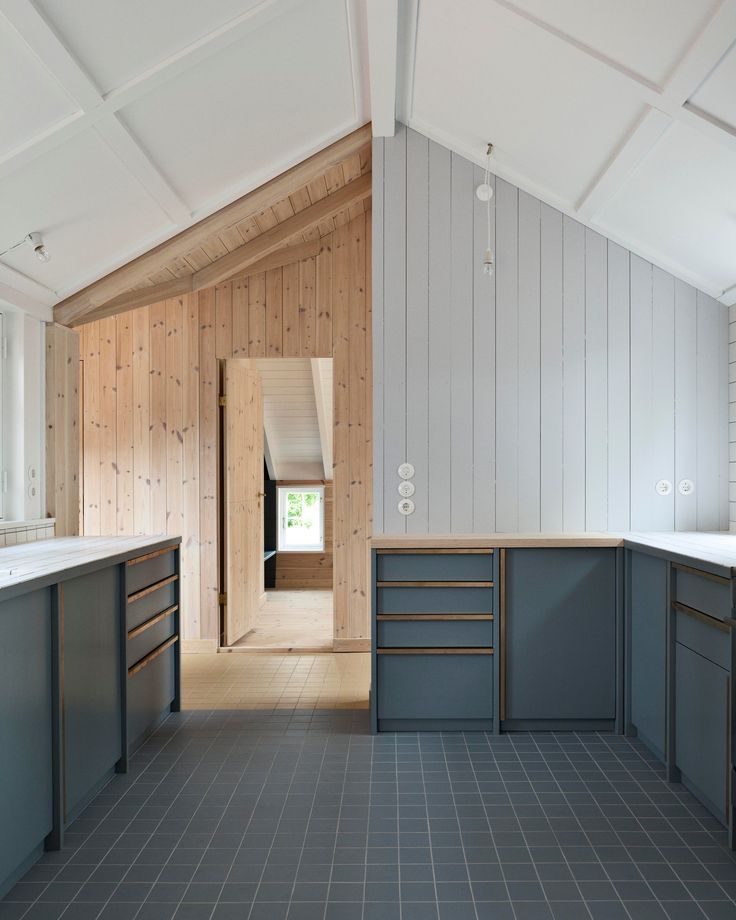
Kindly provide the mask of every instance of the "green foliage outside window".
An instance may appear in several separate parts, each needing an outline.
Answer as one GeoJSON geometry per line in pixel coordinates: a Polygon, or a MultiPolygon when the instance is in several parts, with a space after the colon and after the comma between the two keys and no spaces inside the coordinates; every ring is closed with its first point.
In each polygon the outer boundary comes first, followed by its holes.
{"type": "Polygon", "coordinates": [[[287,495],[287,527],[311,528],[314,522],[309,517],[307,510],[315,505],[318,500],[318,494],[315,492],[289,492],[287,495]]]}

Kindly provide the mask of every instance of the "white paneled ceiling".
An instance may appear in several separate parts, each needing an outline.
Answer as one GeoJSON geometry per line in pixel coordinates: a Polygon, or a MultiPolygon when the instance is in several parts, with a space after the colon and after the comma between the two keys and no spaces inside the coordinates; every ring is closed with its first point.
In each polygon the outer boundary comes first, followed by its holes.
{"type": "Polygon", "coordinates": [[[494,143],[494,172],[729,304],[736,299],[736,0],[408,0],[400,5],[396,99],[398,117],[410,126],[476,162],[483,163],[487,141],[494,143]]]}
{"type": "Polygon", "coordinates": [[[354,130],[368,120],[364,0],[91,0],[0,0],[0,253],[33,231],[41,231],[52,259],[42,265],[26,245],[0,256],[0,298],[22,305],[48,319],[50,306],[354,130]]]}

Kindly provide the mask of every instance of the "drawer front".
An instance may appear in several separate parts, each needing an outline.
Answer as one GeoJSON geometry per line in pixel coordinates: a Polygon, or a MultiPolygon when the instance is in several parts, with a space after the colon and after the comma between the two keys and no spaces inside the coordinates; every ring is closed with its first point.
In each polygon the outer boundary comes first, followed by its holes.
{"type": "Polygon", "coordinates": [[[445,613],[491,613],[493,605],[493,588],[461,587],[456,586],[448,587],[408,587],[400,586],[377,588],[377,614],[445,613]]]}
{"type": "Polygon", "coordinates": [[[491,719],[493,715],[493,656],[486,654],[469,655],[449,654],[424,655],[420,654],[379,654],[377,658],[377,705],[378,719],[491,719]]]}
{"type": "Polygon", "coordinates": [[[127,679],[127,722],[129,744],[132,750],[139,741],[155,727],[164,711],[169,707],[175,696],[175,661],[176,647],[174,646],[165,651],[142,669],[127,679]]]}
{"type": "Polygon", "coordinates": [[[175,634],[176,620],[175,612],[173,612],[127,640],[127,666],[130,667],[138,662],[162,643],[175,634]]]}
{"type": "Polygon", "coordinates": [[[176,604],[176,582],[171,582],[134,601],[127,604],[126,619],[126,627],[128,631],[140,625],[151,618],[176,604]]]}
{"type": "Polygon", "coordinates": [[[731,582],[716,580],[706,574],[699,574],[683,568],[675,566],[676,575],[675,582],[675,600],[680,603],[716,617],[723,619],[731,616],[731,582]]]}
{"type": "Polygon", "coordinates": [[[141,561],[132,560],[126,564],[126,587],[128,595],[133,594],[150,586],[174,574],[176,570],[176,549],[172,548],[163,553],[141,561]]]}
{"type": "Polygon", "coordinates": [[[488,648],[493,645],[492,620],[466,621],[411,621],[397,620],[380,620],[377,624],[377,647],[433,647],[443,648],[459,647],[463,648],[484,647],[488,648]]]}
{"type": "Polygon", "coordinates": [[[378,553],[376,559],[377,581],[411,581],[415,580],[436,581],[490,581],[493,577],[493,555],[487,552],[482,553],[446,554],[433,554],[425,553],[409,554],[378,553]]]}
{"type": "Polygon", "coordinates": [[[730,672],[730,634],[716,623],[710,624],[692,615],[678,610],[676,622],[677,642],[687,647],[730,672]]]}

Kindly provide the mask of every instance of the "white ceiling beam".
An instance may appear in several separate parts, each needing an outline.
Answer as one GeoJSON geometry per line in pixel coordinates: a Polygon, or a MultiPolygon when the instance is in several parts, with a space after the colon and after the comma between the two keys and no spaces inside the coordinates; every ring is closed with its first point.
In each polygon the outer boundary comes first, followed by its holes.
{"type": "Polygon", "coordinates": [[[332,360],[328,358],[310,358],[312,378],[317,414],[324,475],[326,479],[333,480],[333,447],[332,438],[333,434],[332,405],[331,393],[328,397],[323,384],[321,369],[321,361],[332,360]]]}
{"type": "Polygon", "coordinates": [[[663,94],[674,102],[684,105],[703,83],[732,45],[736,31],[736,0],[723,0],[695,38],[672,72],[665,84],[663,94]]]}
{"type": "Polygon", "coordinates": [[[367,5],[367,13],[371,116],[374,136],[392,137],[395,133],[397,79],[398,25],[398,0],[371,0],[367,5]]]}

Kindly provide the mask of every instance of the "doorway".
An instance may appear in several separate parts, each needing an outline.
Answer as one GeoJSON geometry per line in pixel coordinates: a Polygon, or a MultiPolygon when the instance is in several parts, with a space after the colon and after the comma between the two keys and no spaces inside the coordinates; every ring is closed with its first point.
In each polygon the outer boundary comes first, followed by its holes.
{"type": "Polygon", "coordinates": [[[333,471],[333,381],[332,358],[256,358],[223,361],[222,445],[221,578],[225,603],[221,607],[221,645],[233,651],[312,652],[332,651],[334,638],[333,567],[334,506],[333,471]]]}

